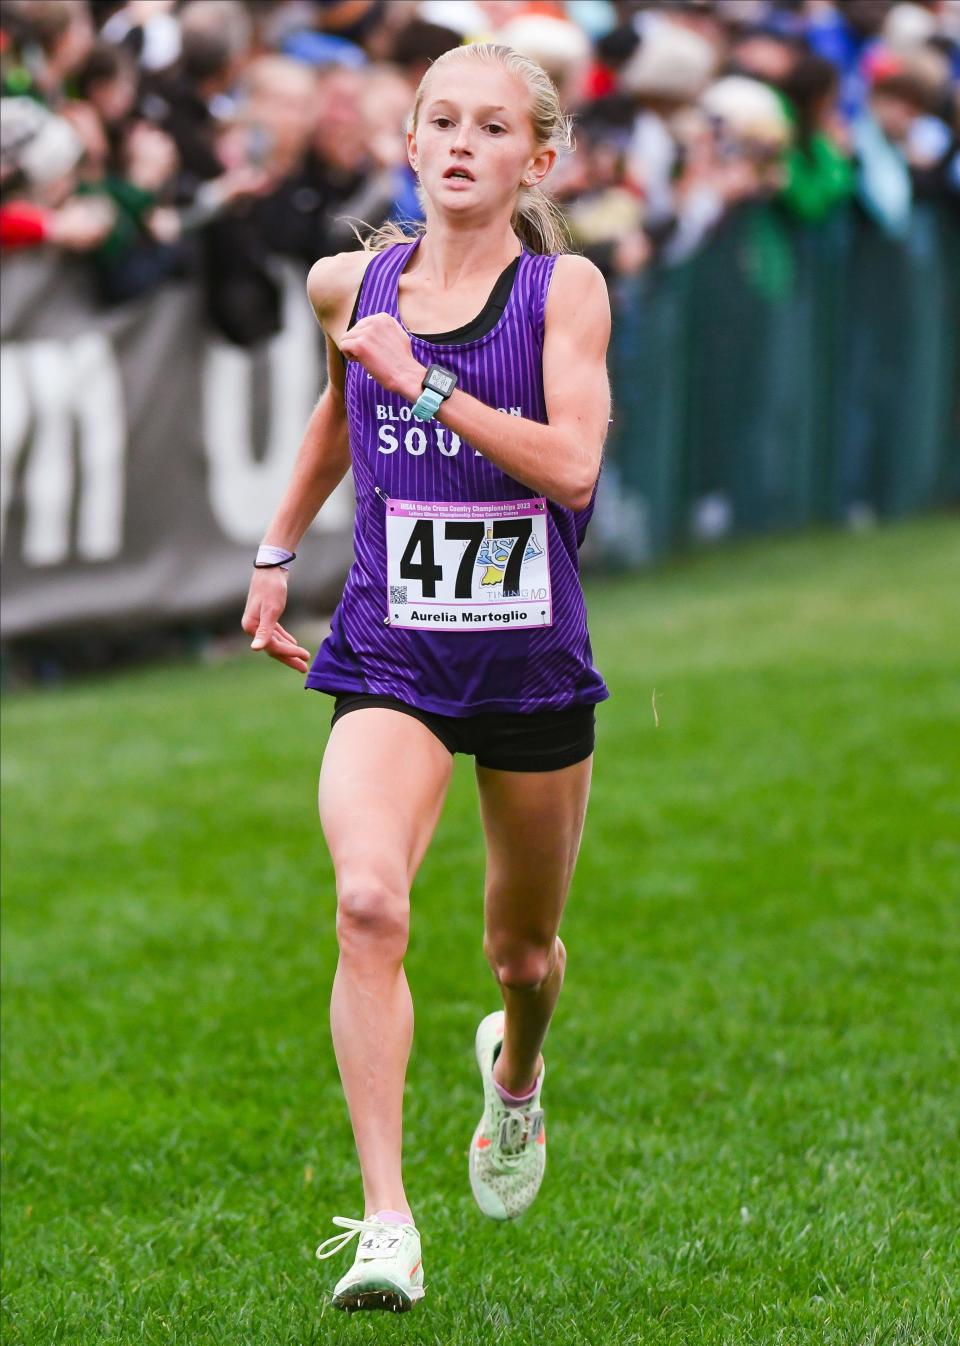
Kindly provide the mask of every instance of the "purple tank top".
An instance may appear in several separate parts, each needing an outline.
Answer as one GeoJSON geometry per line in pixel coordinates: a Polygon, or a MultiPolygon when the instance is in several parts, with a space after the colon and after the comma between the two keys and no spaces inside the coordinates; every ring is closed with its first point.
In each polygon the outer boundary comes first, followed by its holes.
{"type": "MultiPolygon", "coordinates": [[[[410,402],[385,390],[353,359],[346,367],[345,394],[356,498],[354,558],[331,628],[306,677],[306,687],[332,693],[360,692],[397,698],[428,711],[456,717],[489,712],[531,712],[599,702],[609,694],[593,664],[577,557],[594,505],[576,513],[543,498],[496,467],[437,420],[421,422],[412,417],[410,402]]],[[[547,423],[541,371],[545,304],[556,257],[523,249],[505,308],[492,330],[470,341],[439,343],[411,335],[413,353],[424,366],[436,362],[456,373],[460,389],[503,412],[505,435],[512,415],[547,423]]],[[[364,274],[356,318],[385,311],[399,321],[398,279],[419,242],[390,246],[376,255],[364,274]]]]}

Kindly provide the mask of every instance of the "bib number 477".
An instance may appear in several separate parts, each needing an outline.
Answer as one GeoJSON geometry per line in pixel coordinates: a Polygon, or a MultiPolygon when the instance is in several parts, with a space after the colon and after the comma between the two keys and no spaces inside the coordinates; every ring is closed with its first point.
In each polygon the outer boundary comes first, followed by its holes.
{"type": "MultiPolygon", "coordinates": [[[[438,585],[444,578],[443,566],[436,563],[434,537],[434,520],[421,519],[415,523],[399,564],[400,579],[419,581],[423,598],[436,598],[438,585]]],[[[443,525],[443,540],[466,543],[457,570],[454,588],[454,599],[468,601],[473,594],[473,578],[480,551],[488,532],[487,524],[482,521],[447,520],[443,525]]],[[[494,521],[489,530],[490,537],[495,541],[513,541],[503,572],[501,593],[504,598],[519,595],[521,572],[527,547],[533,531],[533,519],[521,518],[494,521]]]]}
{"type": "Polygon", "coordinates": [[[550,626],[552,619],[547,502],[542,497],[517,501],[473,502],[387,501],[386,517],[388,626],[412,629],[475,632],[550,626]]]}

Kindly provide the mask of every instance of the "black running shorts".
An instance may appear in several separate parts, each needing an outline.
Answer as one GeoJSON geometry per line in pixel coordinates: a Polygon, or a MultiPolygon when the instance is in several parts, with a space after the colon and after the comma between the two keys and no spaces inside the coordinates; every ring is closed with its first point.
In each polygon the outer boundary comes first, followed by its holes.
{"type": "Polygon", "coordinates": [[[474,756],[479,767],[518,772],[541,772],[561,769],[585,760],[593,753],[595,737],[595,707],[590,705],[525,713],[495,712],[462,717],[452,717],[421,709],[395,698],[361,693],[337,694],[331,725],[347,713],[369,707],[388,708],[407,714],[423,723],[453,755],[458,752],[474,756]]]}

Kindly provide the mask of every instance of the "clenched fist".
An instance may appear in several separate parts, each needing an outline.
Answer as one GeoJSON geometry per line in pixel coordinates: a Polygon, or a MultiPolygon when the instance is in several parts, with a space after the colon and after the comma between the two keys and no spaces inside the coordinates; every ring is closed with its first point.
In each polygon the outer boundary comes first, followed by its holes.
{"type": "Polygon", "coordinates": [[[393,317],[383,312],[361,318],[341,339],[340,348],[343,354],[359,362],[383,388],[413,401],[419,396],[426,367],[418,362],[413,354],[409,335],[393,317]]]}

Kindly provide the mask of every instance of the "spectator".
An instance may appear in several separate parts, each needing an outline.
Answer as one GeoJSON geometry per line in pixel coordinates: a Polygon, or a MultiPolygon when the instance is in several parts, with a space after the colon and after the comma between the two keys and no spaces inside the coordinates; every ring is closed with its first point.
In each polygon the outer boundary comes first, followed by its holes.
{"type": "Polygon", "coordinates": [[[460,35],[451,28],[427,21],[422,17],[417,17],[400,29],[395,35],[390,55],[391,62],[398,67],[408,85],[412,104],[414,94],[428,68],[441,54],[461,43],[460,35]]]}
{"type": "Polygon", "coordinates": [[[270,175],[271,188],[247,208],[247,223],[269,252],[295,258],[308,266],[326,251],[324,199],[313,147],[320,110],[317,77],[311,67],[281,56],[260,56],[247,69],[241,84],[235,125],[222,146],[223,157],[230,163],[262,168],[270,175]]]}
{"type": "Polygon", "coordinates": [[[121,46],[128,51],[145,71],[154,72],[169,68],[179,58],[181,47],[180,25],[174,13],[175,0],[129,0],[107,19],[102,29],[102,36],[110,45],[121,46]]]}
{"type": "Polygon", "coordinates": [[[872,115],[886,139],[900,154],[909,172],[914,197],[956,196],[956,175],[954,169],[958,148],[956,129],[937,114],[944,109],[948,86],[948,65],[940,52],[929,46],[922,46],[901,56],[892,55],[876,63],[869,104],[872,115]]]}
{"type": "Polygon", "coordinates": [[[413,99],[409,84],[400,72],[386,63],[373,67],[367,72],[362,99],[363,113],[368,129],[369,146],[374,159],[390,176],[392,202],[388,217],[397,220],[418,220],[423,218],[423,209],[417,193],[417,180],[408,160],[406,146],[406,130],[413,99]]]}
{"type": "Polygon", "coordinates": [[[387,10],[391,7],[383,0],[312,0],[316,27],[345,41],[364,47],[372,41],[376,44],[378,31],[384,22],[387,10]]]}
{"type": "Polygon", "coordinates": [[[713,135],[710,141],[713,169],[711,181],[716,188],[724,173],[732,169],[737,187],[722,193],[727,201],[743,197],[773,196],[784,184],[784,155],[791,142],[791,130],[782,101],[767,84],[743,76],[731,75],[719,80],[704,93],[699,104],[710,119],[713,135]]]}
{"type": "Polygon", "coordinates": [[[497,39],[537,61],[550,75],[557,87],[562,105],[567,108],[583,93],[591,52],[591,44],[582,30],[567,19],[537,12],[514,17],[498,31],[497,39]]]}
{"type": "Polygon", "coordinates": [[[89,104],[108,133],[119,132],[131,116],[136,106],[139,88],[138,72],[134,58],[124,49],[101,40],[94,44],[82,66],[78,69],[75,80],[75,89],[77,97],[89,104]]]}
{"type": "Polygon", "coordinates": [[[698,98],[717,67],[717,53],[705,38],[659,16],[647,16],[636,49],[619,72],[618,85],[632,98],[635,112],[626,158],[627,178],[643,195],[645,231],[667,262],[678,262],[691,255],[723,213],[723,197],[705,187],[696,168],[691,178],[671,121],[698,98]]]}
{"type": "Polygon", "coordinates": [[[71,81],[86,59],[94,43],[94,30],[86,0],[5,0],[3,24],[9,35],[11,54],[4,62],[3,93],[28,95],[56,110],[69,91],[71,81]]]}
{"type": "Polygon", "coordinates": [[[359,219],[376,228],[384,222],[396,207],[396,193],[393,173],[374,158],[365,110],[365,73],[334,67],[322,74],[320,81],[320,107],[314,146],[318,164],[318,182],[324,201],[328,227],[327,251],[334,252],[357,246],[350,219],[359,219]]]}
{"type": "Polygon", "coordinates": [[[176,145],[163,132],[136,117],[139,75],[135,59],[127,50],[100,40],[93,44],[71,82],[77,97],[61,102],[60,110],[82,140],[85,150],[78,191],[88,195],[108,198],[112,205],[113,227],[92,254],[97,270],[101,296],[108,303],[122,302],[140,295],[180,268],[181,256],[154,236],[151,226],[153,212],[174,180],[177,167],[176,145]]]}
{"type": "Polygon", "coordinates": [[[175,67],[147,81],[142,107],[148,116],[171,134],[179,150],[180,166],[176,195],[181,214],[161,217],[165,237],[176,238],[184,229],[201,228],[195,255],[204,280],[208,317],[226,339],[243,346],[264,339],[280,329],[282,299],[265,240],[250,207],[250,198],[276,185],[266,170],[263,139],[255,133],[230,136],[227,115],[236,115],[235,100],[228,99],[246,63],[253,31],[246,11],[232,0],[191,0],[181,12],[181,55],[175,67]]]}
{"type": "Polygon", "coordinates": [[[893,0],[844,0],[844,4],[812,7],[805,35],[812,51],[831,61],[840,72],[840,110],[848,124],[852,124],[865,112],[869,89],[865,63],[879,45],[879,35],[893,5],[893,0]]]}
{"type": "Polygon", "coordinates": [[[278,181],[299,171],[316,132],[319,115],[317,79],[312,69],[302,63],[280,56],[266,55],[258,58],[247,67],[243,80],[244,98],[238,113],[238,123],[246,140],[246,157],[267,169],[278,181]]]}
{"type": "Polygon", "coordinates": [[[253,32],[246,11],[232,0],[191,0],[180,13],[181,51],[177,65],[162,74],[144,79],[143,114],[168,132],[176,143],[180,165],[178,199],[183,202],[192,201],[201,183],[217,178],[225,171],[216,145],[222,126],[214,110],[236,82],[247,59],[247,51],[253,32]]]}
{"type": "MultiPolygon", "coordinates": [[[[746,27],[735,36],[731,50],[727,73],[737,73],[780,87],[789,79],[802,55],[810,50],[802,39],[772,30],[769,25],[746,27]]],[[[836,67],[828,61],[829,68],[835,72],[836,67]]]]}
{"type": "Polygon", "coordinates": [[[50,112],[30,97],[0,99],[0,244],[3,250],[49,244],[77,252],[88,252],[99,246],[108,236],[114,223],[114,211],[108,202],[76,198],[77,170],[83,154],[83,142],[68,122],[50,112]]]}
{"type": "Polygon", "coordinates": [[[785,157],[785,180],[780,199],[793,214],[809,222],[821,221],[839,204],[852,196],[856,182],[848,151],[849,137],[834,115],[839,81],[837,70],[830,62],[812,53],[800,51],[788,72],[776,81],[794,132],[794,142],[785,157]]]}
{"type": "Polygon", "coordinates": [[[904,234],[915,198],[959,199],[960,161],[955,130],[960,51],[949,7],[934,0],[467,0],[129,0],[93,6],[82,0],[6,0],[0,15],[2,87],[51,108],[81,142],[65,188],[46,189],[4,167],[4,246],[55,241],[88,251],[109,301],[131,298],[168,276],[190,271],[203,277],[210,319],[232,342],[254,344],[280,327],[279,256],[307,266],[319,256],[356,246],[355,224],[421,218],[416,180],[407,160],[405,122],[414,90],[430,62],[465,39],[511,42],[547,66],[575,117],[576,145],[559,158],[549,183],[565,210],[575,242],[610,277],[690,259],[739,202],[776,198],[795,217],[816,224],[856,191],[865,209],[889,234],[904,234]],[[93,23],[110,9],[96,41],[93,23]]]}
{"type": "Polygon", "coordinates": [[[644,208],[640,193],[624,182],[624,140],[611,137],[603,121],[584,121],[579,122],[575,152],[559,165],[555,193],[563,204],[570,234],[577,247],[596,264],[608,279],[620,274],[633,274],[650,259],[652,248],[644,229],[644,208]]]}

